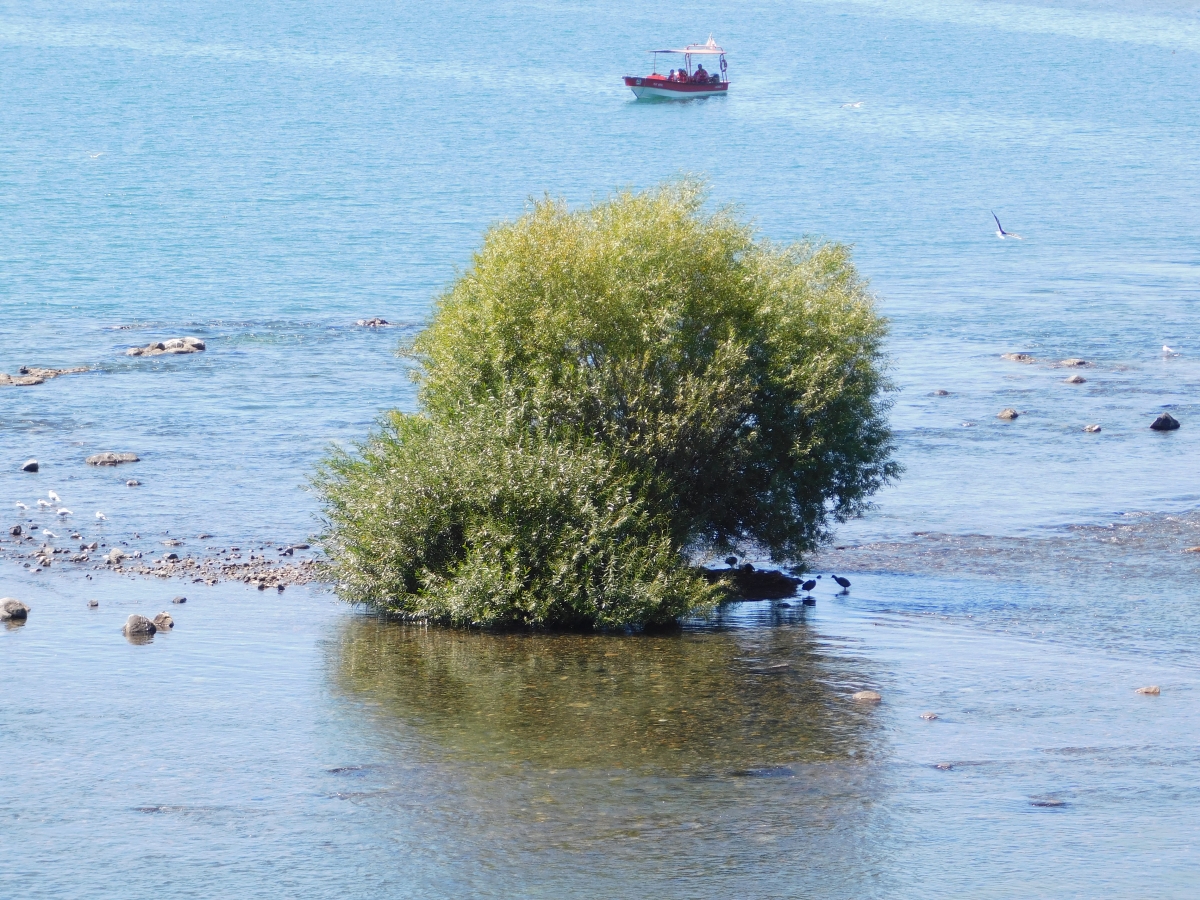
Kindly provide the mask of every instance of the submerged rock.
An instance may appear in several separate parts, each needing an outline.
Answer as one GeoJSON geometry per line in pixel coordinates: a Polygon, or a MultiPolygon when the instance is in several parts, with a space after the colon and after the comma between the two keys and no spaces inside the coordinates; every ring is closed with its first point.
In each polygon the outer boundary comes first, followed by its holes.
{"type": "Polygon", "coordinates": [[[935,720],[939,718],[937,714],[931,712],[921,713],[920,718],[927,721],[931,721],[935,720]]]}
{"type": "Polygon", "coordinates": [[[944,389],[939,389],[932,392],[931,396],[942,397],[949,396],[950,392],[944,389]]]}
{"type": "Polygon", "coordinates": [[[151,356],[169,354],[188,354],[206,350],[205,342],[195,337],[185,337],[150,344],[143,347],[136,347],[126,350],[126,356],[151,356]]]}
{"type": "Polygon", "coordinates": [[[1083,431],[1087,433],[1100,433],[1102,429],[1100,425],[1096,424],[1090,424],[1084,427],[1083,431]]]}
{"type": "Polygon", "coordinates": [[[39,471],[39,462],[35,459],[28,459],[21,467],[21,471],[31,473],[35,473],[39,471]]]}
{"type": "Polygon", "coordinates": [[[173,598],[172,603],[177,604],[183,604],[187,602],[187,598],[184,596],[177,596],[173,598]]]}
{"type": "Polygon", "coordinates": [[[136,614],[131,614],[122,629],[123,634],[127,637],[131,638],[140,637],[148,637],[154,635],[157,629],[154,623],[149,619],[143,616],[136,614]]]}
{"type": "Polygon", "coordinates": [[[1152,686],[1147,686],[1136,689],[1136,693],[1144,695],[1152,695],[1156,696],[1160,694],[1160,687],[1156,685],[1150,685],[1152,686]]]}
{"type": "Polygon", "coordinates": [[[1086,367],[1090,365],[1088,361],[1078,358],[1069,358],[1061,361],[1060,365],[1067,367],[1086,367]]]}
{"type": "Polygon", "coordinates": [[[1159,415],[1150,426],[1151,430],[1162,431],[1176,430],[1180,428],[1180,423],[1168,413],[1164,412],[1159,415]]]}
{"type": "Polygon", "coordinates": [[[140,482],[134,479],[131,479],[126,481],[126,486],[133,487],[140,486],[140,482]]]}
{"type": "Polygon", "coordinates": [[[1031,363],[1035,361],[1035,359],[1032,355],[1023,353],[1005,353],[1000,357],[1005,360],[1026,363],[1031,363]]]}
{"type": "Polygon", "coordinates": [[[390,324],[387,320],[377,317],[367,319],[361,319],[356,322],[356,325],[362,327],[382,327],[387,326],[390,324]]]}
{"type": "Polygon", "coordinates": [[[1072,384],[1081,384],[1086,383],[1086,379],[1078,374],[1074,374],[1065,379],[1063,383],[1072,384]]]}
{"type": "Polygon", "coordinates": [[[1019,416],[1019,412],[1012,408],[1006,408],[997,414],[997,418],[1007,421],[1011,421],[1017,419],[1019,416]]]}
{"type": "Polygon", "coordinates": [[[10,536],[18,537],[22,535],[22,526],[18,524],[13,526],[9,529],[10,536]]]}
{"type": "Polygon", "coordinates": [[[127,452],[118,452],[106,451],[86,458],[86,463],[95,466],[115,466],[120,464],[140,461],[140,459],[136,454],[127,452]]]}
{"type": "Polygon", "coordinates": [[[124,551],[119,548],[112,548],[107,555],[107,559],[109,563],[115,565],[120,563],[127,555],[124,551]]]}
{"type": "Polygon", "coordinates": [[[153,620],[154,627],[159,631],[165,631],[173,629],[174,623],[170,614],[164,611],[157,615],[153,620]]]}
{"type": "Polygon", "coordinates": [[[76,367],[61,369],[21,366],[16,376],[0,373],[0,385],[27,386],[42,384],[46,380],[58,377],[62,375],[71,374],[87,371],[87,367],[76,367]]]}
{"type": "Polygon", "coordinates": [[[0,621],[23,621],[27,620],[30,609],[27,605],[13,598],[0,598],[0,621]]]}
{"type": "Polygon", "coordinates": [[[94,599],[88,601],[88,608],[97,608],[99,605],[98,601],[94,599]]]}
{"type": "Polygon", "coordinates": [[[854,693],[851,699],[858,702],[879,702],[883,699],[878,692],[870,690],[865,690],[854,693]]]}

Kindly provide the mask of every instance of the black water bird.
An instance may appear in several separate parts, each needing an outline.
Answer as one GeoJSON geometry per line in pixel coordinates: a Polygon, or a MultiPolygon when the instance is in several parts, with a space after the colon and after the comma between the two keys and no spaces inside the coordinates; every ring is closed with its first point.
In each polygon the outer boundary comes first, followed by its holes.
{"type": "Polygon", "coordinates": [[[726,566],[732,567],[736,565],[738,561],[738,557],[731,555],[725,559],[726,566]]]}
{"type": "Polygon", "coordinates": [[[847,592],[852,583],[847,579],[843,577],[835,575],[832,575],[833,580],[847,592]]]}
{"type": "Polygon", "coordinates": [[[810,579],[801,583],[801,589],[807,592],[814,589],[817,583],[815,579],[810,579]]]}

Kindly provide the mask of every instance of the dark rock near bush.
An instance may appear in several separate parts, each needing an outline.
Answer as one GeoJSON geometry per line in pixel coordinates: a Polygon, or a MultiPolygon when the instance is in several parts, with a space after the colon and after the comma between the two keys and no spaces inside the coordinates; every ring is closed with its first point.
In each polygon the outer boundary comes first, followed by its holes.
{"type": "Polygon", "coordinates": [[[1175,430],[1180,428],[1180,423],[1168,413],[1164,412],[1159,415],[1150,426],[1151,429],[1158,431],[1166,431],[1175,430]]]}
{"type": "Polygon", "coordinates": [[[730,570],[701,568],[701,572],[710,583],[725,583],[737,600],[779,599],[794,596],[801,579],[792,577],[776,570],[734,569],[730,570]]]}
{"type": "Polygon", "coordinates": [[[39,471],[39,462],[35,459],[29,459],[21,466],[21,471],[31,473],[35,473],[39,471]]]}

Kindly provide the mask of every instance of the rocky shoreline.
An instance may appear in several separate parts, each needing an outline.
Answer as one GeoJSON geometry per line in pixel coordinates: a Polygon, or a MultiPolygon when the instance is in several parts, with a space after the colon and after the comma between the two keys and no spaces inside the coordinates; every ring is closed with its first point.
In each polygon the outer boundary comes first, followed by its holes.
{"type": "MultiPolygon", "coordinates": [[[[239,581],[262,590],[273,589],[281,592],[288,586],[307,584],[319,580],[320,564],[317,551],[312,551],[309,544],[274,545],[274,557],[267,557],[269,544],[244,548],[247,556],[243,557],[243,548],[238,546],[226,548],[208,547],[205,553],[183,555],[168,548],[158,557],[130,547],[123,541],[120,546],[107,547],[99,542],[79,543],[77,549],[38,542],[32,535],[16,534],[10,528],[9,537],[0,540],[0,558],[22,562],[33,574],[56,567],[71,571],[97,571],[123,575],[185,580],[208,585],[239,581]],[[307,558],[297,557],[307,551],[311,553],[307,558]]],[[[169,548],[181,546],[183,541],[169,539],[160,543],[169,548]]]]}

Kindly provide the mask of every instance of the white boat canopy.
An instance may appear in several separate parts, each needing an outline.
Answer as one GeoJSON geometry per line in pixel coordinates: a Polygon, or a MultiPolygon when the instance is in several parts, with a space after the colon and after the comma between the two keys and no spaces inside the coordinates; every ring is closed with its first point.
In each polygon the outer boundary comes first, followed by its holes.
{"type": "Polygon", "coordinates": [[[662,53],[696,55],[722,55],[726,52],[722,48],[716,45],[711,35],[705,44],[692,44],[682,48],[664,49],[648,51],[654,53],[662,53]]]}

